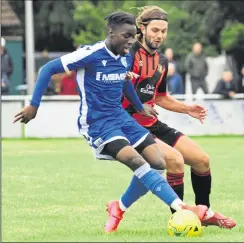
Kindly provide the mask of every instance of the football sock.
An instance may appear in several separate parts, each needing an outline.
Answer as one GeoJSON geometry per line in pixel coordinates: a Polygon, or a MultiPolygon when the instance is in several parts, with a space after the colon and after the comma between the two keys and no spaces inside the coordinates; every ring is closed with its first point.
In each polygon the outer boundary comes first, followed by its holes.
{"type": "Polygon", "coordinates": [[[181,210],[183,204],[184,206],[185,204],[182,200],[178,198],[179,199],[176,199],[171,203],[170,208],[171,208],[175,211],[177,211],[181,210]]]}
{"type": "Polygon", "coordinates": [[[181,201],[178,196],[177,195],[164,178],[151,168],[149,164],[147,162],[136,170],[134,172],[135,176],[139,177],[138,178],[145,186],[148,189],[160,199],[170,206],[176,199],[179,199],[179,200],[176,201],[181,201]]]}
{"type": "MultiPolygon", "coordinates": [[[[167,180],[169,184],[175,192],[179,197],[182,201],[183,200],[184,194],[184,173],[171,173],[167,172],[167,180]]],[[[173,213],[176,211],[172,208],[170,208],[171,212],[173,213]]]]}
{"type": "MultiPolygon", "coordinates": [[[[129,186],[122,196],[119,202],[120,208],[120,209],[124,211],[128,208],[141,197],[147,193],[149,191],[145,185],[139,180],[137,176],[133,176],[133,177],[129,186]]],[[[155,170],[157,173],[162,174],[163,171],[161,170],[155,170]]]]}
{"type": "Polygon", "coordinates": [[[211,184],[211,173],[209,169],[207,172],[201,173],[194,171],[196,170],[191,169],[191,178],[193,190],[195,194],[195,204],[198,205],[200,204],[205,205],[209,208],[210,206],[210,202],[211,184]]]}
{"type": "Polygon", "coordinates": [[[204,218],[205,220],[210,218],[214,216],[214,213],[212,209],[210,207],[206,213],[205,217],[204,218]]]}

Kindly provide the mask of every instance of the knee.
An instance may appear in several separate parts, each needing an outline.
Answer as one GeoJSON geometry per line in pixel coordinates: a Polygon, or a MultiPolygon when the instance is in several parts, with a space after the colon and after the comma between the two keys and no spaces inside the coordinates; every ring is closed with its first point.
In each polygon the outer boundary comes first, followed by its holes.
{"type": "Polygon", "coordinates": [[[210,159],[208,155],[209,154],[203,153],[205,154],[202,154],[201,158],[201,162],[202,166],[206,169],[209,169],[210,167],[210,159]]]}
{"type": "Polygon", "coordinates": [[[151,163],[150,163],[152,168],[158,170],[162,170],[166,169],[166,164],[165,160],[163,156],[158,156],[158,158],[154,161],[151,163]]]}
{"type": "Polygon", "coordinates": [[[201,153],[198,157],[198,159],[196,159],[195,164],[191,167],[194,169],[200,172],[207,172],[205,171],[209,170],[210,166],[210,160],[208,154],[204,153],[201,153]]]}
{"type": "Polygon", "coordinates": [[[171,173],[183,173],[184,171],[184,159],[181,153],[177,151],[174,151],[174,153],[167,157],[166,160],[167,167],[167,171],[171,173]]]}
{"type": "Polygon", "coordinates": [[[130,160],[129,158],[129,162],[128,164],[130,168],[134,171],[136,170],[145,164],[147,162],[140,156],[136,156],[132,157],[130,160]]]}

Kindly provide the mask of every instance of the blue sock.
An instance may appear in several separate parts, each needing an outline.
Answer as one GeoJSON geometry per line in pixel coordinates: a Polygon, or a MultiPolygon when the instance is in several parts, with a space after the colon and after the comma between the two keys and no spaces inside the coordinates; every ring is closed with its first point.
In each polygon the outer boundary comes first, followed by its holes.
{"type": "MultiPolygon", "coordinates": [[[[124,207],[128,208],[141,197],[145,195],[149,190],[138,178],[137,176],[133,176],[133,177],[129,186],[120,199],[124,207]]],[[[161,173],[159,171],[155,170],[157,173],[161,173]]]]}
{"type": "Polygon", "coordinates": [[[173,190],[165,179],[155,171],[151,169],[149,164],[147,163],[146,163],[135,171],[134,173],[138,178],[144,185],[147,188],[154,194],[163,201],[169,206],[170,206],[175,199],[179,199],[178,195],[173,190]]]}

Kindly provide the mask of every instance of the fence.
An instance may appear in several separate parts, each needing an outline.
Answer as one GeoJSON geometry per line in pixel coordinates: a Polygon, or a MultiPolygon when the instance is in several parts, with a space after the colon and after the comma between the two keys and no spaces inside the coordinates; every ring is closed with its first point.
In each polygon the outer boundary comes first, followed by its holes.
{"type": "MultiPolygon", "coordinates": [[[[1,123],[2,137],[7,138],[16,137],[14,138],[29,137],[38,137],[42,138],[47,137],[80,137],[77,126],[77,118],[79,114],[79,109],[80,101],[78,96],[53,96],[43,97],[41,105],[38,111],[37,117],[26,125],[19,123],[20,122],[13,124],[13,116],[29,103],[30,96],[2,96],[2,114],[1,123]]],[[[230,100],[224,100],[218,95],[180,95],[174,96],[178,99],[183,100],[187,103],[198,103],[204,105],[208,110],[208,117],[205,123],[201,124],[198,120],[192,118],[185,114],[181,114],[173,112],[167,111],[159,107],[156,108],[159,112],[159,119],[169,125],[189,135],[206,135],[233,134],[244,135],[244,94],[237,94],[235,98],[230,100]]]]}

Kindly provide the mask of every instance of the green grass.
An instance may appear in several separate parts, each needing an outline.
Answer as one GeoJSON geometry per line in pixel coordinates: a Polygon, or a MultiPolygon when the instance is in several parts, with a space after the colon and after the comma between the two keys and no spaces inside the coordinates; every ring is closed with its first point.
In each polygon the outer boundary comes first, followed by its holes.
{"type": "MultiPolygon", "coordinates": [[[[91,150],[84,140],[74,139],[12,140],[6,139],[2,143],[2,241],[15,242],[27,242],[74,241],[78,242],[105,241],[152,241],[156,242],[163,241],[185,241],[186,239],[167,236],[167,222],[170,215],[169,209],[157,198],[150,194],[142,198],[131,207],[126,214],[117,232],[109,235],[104,234],[103,227],[107,217],[105,206],[108,200],[118,199],[130,181],[132,174],[126,167],[114,161],[98,161],[94,160],[91,150]]],[[[200,238],[190,239],[186,241],[231,241],[235,242],[244,240],[244,191],[243,187],[244,171],[244,137],[222,137],[210,138],[193,138],[211,155],[211,166],[213,178],[211,200],[213,209],[232,217],[238,222],[237,227],[231,230],[220,229],[215,227],[204,228],[204,235],[200,238]]],[[[193,204],[194,198],[190,182],[189,169],[186,166],[185,187],[185,202],[193,204]]]]}

